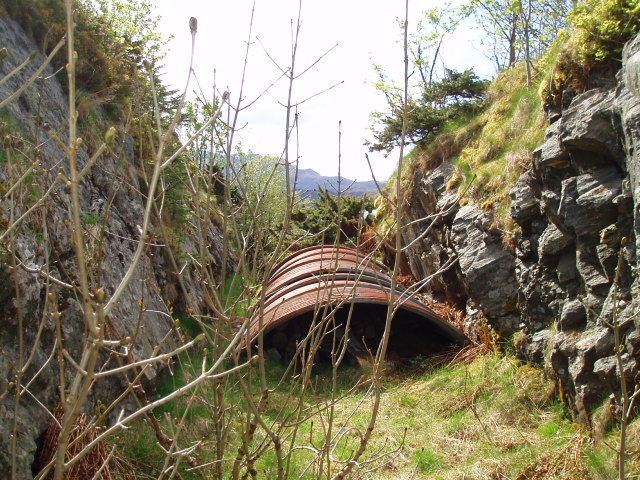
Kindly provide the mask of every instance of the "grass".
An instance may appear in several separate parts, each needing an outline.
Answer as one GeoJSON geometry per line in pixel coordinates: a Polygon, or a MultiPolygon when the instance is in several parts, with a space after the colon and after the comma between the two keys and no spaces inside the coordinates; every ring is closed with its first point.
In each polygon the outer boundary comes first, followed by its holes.
{"type": "Polygon", "coordinates": [[[427,474],[434,473],[445,468],[446,464],[440,455],[428,449],[422,449],[414,453],[414,460],[418,471],[423,474],[427,474]]]}
{"type": "MultiPolygon", "coordinates": [[[[545,69],[554,62],[545,57],[539,61],[537,74],[531,86],[526,86],[526,73],[523,63],[501,73],[488,88],[486,108],[483,112],[456,119],[445,125],[441,132],[420,149],[416,149],[406,159],[402,184],[406,192],[411,195],[410,185],[413,178],[423,172],[434,168],[445,161],[453,161],[456,170],[448,183],[449,190],[459,186],[461,204],[473,202],[485,209],[494,209],[496,226],[509,233],[513,228],[509,213],[510,201],[509,193],[519,177],[531,163],[532,151],[542,143],[547,125],[539,92],[541,84],[549,81],[545,69]]],[[[385,208],[385,200],[378,198],[377,205],[380,209],[378,221],[384,227],[389,208],[385,208]]]]}
{"type": "Polygon", "coordinates": [[[98,213],[92,212],[87,212],[82,218],[82,222],[86,225],[94,225],[98,224],[102,222],[102,218],[98,213]]]}
{"type": "MultiPolygon", "coordinates": [[[[527,87],[524,65],[519,65],[509,70],[501,73],[492,84],[489,90],[489,106],[480,116],[479,122],[483,125],[476,135],[460,152],[455,162],[460,172],[451,180],[450,185],[460,185],[466,188],[463,200],[471,200],[485,208],[497,208],[510,204],[509,192],[521,174],[530,164],[532,151],[542,142],[546,125],[546,120],[542,111],[538,88],[544,76],[539,73],[533,85],[527,87]],[[476,178],[473,185],[469,179],[469,172],[473,172],[476,178]]],[[[506,219],[498,219],[499,225],[505,225],[506,219]]]]}
{"type": "MultiPolygon", "coordinates": [[[[367,479],[420,478],[450,480],[463,478],[484,479],[500,478],[521,479],[583,479],[606,480],[614,478],[616,456],[603,443],[590,440],[586,431],[563,416],[562,407],[552,398],[553,384],[537,369],[520,363],[512,357],[489,354],[475,360],[472,364],[426,370],[411,374],[389,373],[385,379],[379,416],[365,461],[374,469],[367,479]],[[375,459],[382,452],[395,453],[375,459]]],[[[183,446],[205,438],[211,439],[212,413],[208,406],[214,399],[212,386],[206,386],[190,399],[184,398],[171,403],[161,413],[166,429],[172,420],[188,411],[188,427],[181,435],[183,446]]],[[[272,361],[266,368],[269,387],[273,389],[264,417],[275,428],[279,427],[301,392],[292,375],[284,376],[286,366],[272,361]]],[[[163,452],[150,446],[155,442],[148,427],[141,422],[120,439],[127,458],[138,458],[157,469],[163,452]]],[[[336,406],[334,426],[348,424],[353,428],[365,429],[371,410],[363,387],[344,396],[336,406]]],[[[312,386],[304,399],[305,408],[312,409],[331,399],[332,371],[325,367],[314,371],[312,386]]],[[[296,445],[321,444],[328,411],[317,411],[316,416],[303,422],[298,431],[296,445]]],[[[317,466],[312,465],[313,455],[305,450],[297,450],[291,455],[290,478],[315,478],[317,466]]],[[[180,385],[190,376],[190,365],[200,366],[201,355],[183,359],[172,380],[159,393],[163,395],[180,385]]],[[[230,408],[240,412],[246,407],[236,380],[230,379],[225,388],[225,400],[230,408]]],[[[353,431],[341,438],[334,452],[336,458],[345,460],[358,447],[358,436],[353,431]]],[[[362,372],[353,366],[339,370],[337,389],[340,394],[346,393],[362,372]]],[[[266,453],[257,459],[255,466],[260,478],[266,478],[274,472],[275,460],[270,446],[266,445],[266,453]]],[[[233,457],[237,450],[243,420],[228,418],[232,427],[227,455],[233,457]]],[[[198,451],[203,461],[212,458],[211,442],[205,442],[198,451]]],[[[613,430],[606,438],[607,443],[616,445],[616,434],[613,430]]],[[[264,435],[258,435],[252,445],[265,441],[264,435]]],[[[638,469],[640,462],[637,458],[629,470],[638,469]]],[[[182,478],[194,478],[185,473],[182,478]]]]}

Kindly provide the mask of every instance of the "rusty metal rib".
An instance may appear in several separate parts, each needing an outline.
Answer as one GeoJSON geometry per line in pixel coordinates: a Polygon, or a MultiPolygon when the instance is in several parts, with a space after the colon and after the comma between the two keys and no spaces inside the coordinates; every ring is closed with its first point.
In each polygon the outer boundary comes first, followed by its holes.
{"type": "MultiPolygon", "coordinates": [[[[351,304],[356,305],[365,304],[376,305],[383,309],[388,306],[391,287],[391,279],[385,266],[353,248],[341,246],[337,247],[324,245],[303,249],[284,259],[272,269],[265,295],[266,300],[262,306],[257,306],[252,317],[248,333],[239,348],[245,348],[248,342],[253,343],[261,332],[265,334],[288,323],[328,307],[333,308],[351,304]]],[[[399,316],[411,314],[427,322],[432,331],[438,331],[440,336],[452,344],[462,345],[468,341],[465,335],[455,327],[444,320],[431,309],[399,287],[395,291],[394,299],[397,309],[394,320],[399,316]]]]}

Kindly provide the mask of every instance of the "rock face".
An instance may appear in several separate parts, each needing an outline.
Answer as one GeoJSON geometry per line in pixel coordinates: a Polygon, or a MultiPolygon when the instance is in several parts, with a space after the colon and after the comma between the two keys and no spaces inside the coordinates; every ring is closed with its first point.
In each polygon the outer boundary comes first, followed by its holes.
{"type": "Polygon", "coordinates": [[[567,401],[580,421],[588,424],[590,410],[610,392],[619,393],[614,354],[614,339],[611,323],[617,309],[625,349],[625,375],[632,383],[638,373],[640,325],[637,314],[640,298],[637,281],[632,274],[638,267],[637,253],[640,229],[640,36],[625,46],[622,70],[617,75],[615,88],[595,88],[577,96],[560,112],[549,113],[550,122],[543,144],[534,151],[533,165],[520,178],[511,192],[511,216],[520,228],[515,240],[515,252],[506,251],[491,229],[491,214],[471,205],[459,208],[444,187],[453,168],[448,162],[415,179],[407,221],[423,218],[435,219],[433,227],[425,233],[429,220],[412,224],[404,235],[409,266],[417,279],[425,278],[457,256],[459,262],[431,285],[431,295],[480,309],[494,329],[506,336],[520,329],[526,334],[518,349],[524,360],[547,364],[555,373],[567,401]],[[444,215],[439,204],[451,205],[444,215]],[[616,268],[621,254],[622,268],[616,268]]]}
{"type": "MultiPolygon", "coordinates": [[[[638,323],[634,321],[639,288],[631,273],[637,266],[638,191],[637,187],[637,167],[640,157],[637,147],[640,122],[640,98],[627,84],[633,81],[628,62],[636,56],[640,46],[637,38],[626,47],[623,68],[617,75],[618,83],[615,89],[593,89],[577,96],[548,129],[544,144],[535,150],[533,166],[520,180],[512,192],[512,216],[522,229],[517,241],[517,269],[520,288],[519,300],[521,317],[527,337],[521,348],[522,355],[529,360],[540,359],[546,351],[563,390],[579,420],[588,423],[590,410],[610,391],[619,392],[614,365],[614,338],[611,326],[614,312],[618,308],[623,344],[637,336],[638,323]],[[534,338],[547,331],[547,341],[535,343],[534,338]],[[531,213],[525,217],[513,213],[528,208],[531,213]],[[522,200],[531,191],[533,199],[522,200]],[[539,209],[530,208],[532,203],[538,203],[539,209]],[[620,254],[622,258],[621,268],[617,268],[620,254]],[[616,295],[614,281],[618,283],[616,295]]],[[[637,357],[627,354],[625,373],[631,383],[638,372],[637,357]]]]}
{"type": "Polygon", "coordinates": [[[412,196],[413,202],[409,207],[406,222],[408,226],[403,229],[403,239],[407,246],[405,252],[412,273],[417,279],[433,278],[426,286],[427,294],[439,301],[446,301],[474,313],[481,313],[490,320],[493,328],[504,334],[513,333],[519,322],[517,311],[517,284],[514,277],[515,258],[512,253],[504,249],[500,235],[491,228],[492,214],[472,205],[461,207],[457,201],[457,191],[446,191],[446,184],[454,169],[449,161],[414,179],[412,196]]]}
{"type": "Polygon", "coordinates": [[[452,223],[459,209],[456,192],[446,192],[446,184],[453,171],[453,166],[446,162],[421,176],[414,178],[412,197],[413,203],[409,206],[407,214],[407,226],[402,232],[406,250],[406,256],[412,273],[417,279],[432,278],[427,285],[428,291],[438,301],[448,301],[456,305],[465,306],[468,296],[462,281],[462,274],[459,269],[448,267],[448,263],[454,252],[450,238],[452,223]]]}
{"type": "MultiPolygon", "coordinates": [[[[51,314],[54,309],[60,312],[61,335],[66,352],[77,359],[83,348],[85,326],[77,288],[60,287],[44,281],[36,270],[48,265],[50,276],[72,284],[78,277],[69,219],[69,197],[61,182],[54,186],[59,170],[69,175],[69,166],[64,152],[46,131],[54,132],[66,144],[68,100],[54,73],[48,68],[45,75],[7,106],[2,115],[3,140],[39,146],[30,150],[30,158],[7,160],[9,152],[0,147],[0,234],[43,194],[45,188],[52,186],[52,194],[8,239],[0,243],[0,344],[0,478],[10,478],[12,462],[16,468],[16,479],[31,479],[37,442],[50,422],[49,415],[59,400],[59,378],[57,360],[48,357],[55,351],[56,327],[51,314]],[[28,197],[5,196],[16,160],[32,163],[36,158],[42,167],[34,170],[43,180],[41,190],[28,197]],[[14,382],[23,385],[22,395],[16,404],[14,382]],[[12,459],[13,431],[18,433],[14,463],[12,459]],[[30,361],[22,376],[18,376],[18,367],[30,361]],[[3,246],[10,245],[15,257],[8,256],[3,246]],[[48,293],[55,293],[55,305],[48,301],[48,293]],[[21,261],[26,268],[9,268],[21,261]]],[[[86,176],[80,188],[80,206],[86,216],[83,220],[87,262],[91,270],[93,284],[103,287],[109,299],[131,263],[140,237],[137,225],[141,224],[145,199],[137,172],[132,137],[120,129],[113,151],[121,155],[104,154],[86,176]]],[[[178,346],[180,338],[172,332],[172,318],[166,314],[168,300],[174,305],[191,305],[205,312],[204,294],[197,280],[185,277],[184,289],[178,288],[164,249],[152,241],[120,300],[109,314],[109,338],[133,338],[129,351],[133,359],[148,358],[159,345],[165,350],[178,346]]],[[[0,61],[0,78],[4,77],[38,48],[11,19],[0,19],[0,43],[9,50],[9,56],[0,61]]],[[[115,377],[94,383],[91,399],[106,404],[119,395],[127,385],[126,378],[115,377]]],[[[28,80],[45,58],[40,56],[0,86],[0,100],[4,100],[28,80]]],[[[221,232],[211,223],[204,234],[208,241],[210,261],[214,268],[221,263],[221,232]]],[[[184,231],[181,249],[185,256],[199,254],[195,244],[184,231]]],[[[99,108],[91,110],[100,136],[109,128],[99,108]]],[[[154,365],[145,371],[145,382],[152,386],[159,370],[154,365]]],[[[86,164],[91,153],[82,147],[79,152],[80,169],[86,164]]],[[[158,229],[151,227],[152,238],[159,238],[158,229]]]]}

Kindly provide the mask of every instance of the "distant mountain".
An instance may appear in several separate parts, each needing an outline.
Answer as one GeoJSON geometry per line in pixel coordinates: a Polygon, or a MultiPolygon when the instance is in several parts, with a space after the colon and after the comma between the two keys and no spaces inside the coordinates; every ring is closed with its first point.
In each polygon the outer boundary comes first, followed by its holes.
{"type": "MultiPolygon", "coordinates": [[[[332,194],[336,195],[338,187],[338,176],[325,176],[321,175],[312,169],[298,169],[296,191],[300,192],[305,198],[317,199],[317,192],[319,187],[325,188],[332,194]]],[[[342,193],[347,195],[360,196],[367,194],[371,196],[375,196],[379,193],[376,184],[373,180],[367,181],[354,181],[343,177],[341,185],[342,193]]],[[[254,157],[260,156],[256,154],[244,154],[246,155],[232,154],[232,163],[239,169],[243,163],[249,161],[254,157]]],[[[386,182],[379,182],[380,189],[384,186],[386,182]]],[[[294,180],[293,175],[294,167],[291,167],[292,175],[291,180],[294,180]]]]}
{"type": "MultiPolygon", "coordinates": [[[[338,184],[338,176],[325,176],[321,175],[312,169],[299,169],[296,188],[297,191],[302,193],[304,197],[316,198],[318,187],[324,188],[334,195],[337,194],[338,184]]],[[[341,188],[344,194],[356,196],[361,196],[367,194],[371,196],[375,196],[379,193],[374,181],[354,181],[343,177],[341,183],[341,188]]],[[[384,186],[385,182],[379,182],[380,188],[384,186]]]]}

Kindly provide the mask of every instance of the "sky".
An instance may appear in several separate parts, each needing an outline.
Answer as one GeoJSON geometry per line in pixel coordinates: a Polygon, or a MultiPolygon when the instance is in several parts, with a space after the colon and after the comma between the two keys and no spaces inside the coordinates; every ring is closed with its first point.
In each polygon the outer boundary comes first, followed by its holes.
{"type": "MultiPolygon", "coordinates": [[[[215,84],[219,91],[229,90],[233,106],[238,101],[248,39],[249,50],[245,80],[242,90],[243,103],[250,106],[240,113],[238,137],[243,151],[280,156],[284,146],[286,110],[289,82],[281,73],[291,65],[292,33],[301,3],[301,22],[294,71],[298,78],[293,82],[292,101],[297,104],[299,116],[298,141],[291,144],[290,151],[298,150],[301,168],[311,168],[323,175],[337,175],[339,162],[341,175],[352,180],[371,180],[371,174],[364,154],[368,152],[377,180],[385,180],[394,170],[399,157],[395,151],[386,158],[382,153],[369,152],[364,142],[372,139],[370,115],[373,110],[385,111],[385,99],[373,86],[376,76],[373,65],[379,63],[396,83],[402,82],[403,51],[397,18],[404,17],[404,2],[397,0],[256,0],[251,35],[249,31],[253,0],[155,0],[161,31],[174,37],[167,47],[163,81],[183,91],[187,76],[191,49],[190,16],[198,19],[194,66],[197,82],[190,82],[189,91],[198,90],[210,99],[215,84]]],[[[493,67],[473,44],[478,32],[463,26],[445,43],[444,56],[447,66],[463,69],[473,67],[481,77],[493,76],[493,67]]],[[[440,3],[432,0],[410,2],[409,26],[415,25],[423,11],[440,3]]]]}

